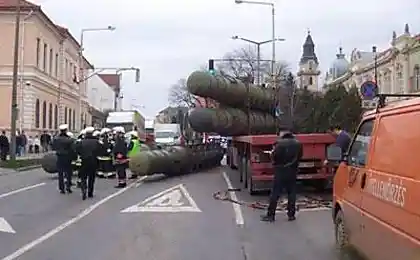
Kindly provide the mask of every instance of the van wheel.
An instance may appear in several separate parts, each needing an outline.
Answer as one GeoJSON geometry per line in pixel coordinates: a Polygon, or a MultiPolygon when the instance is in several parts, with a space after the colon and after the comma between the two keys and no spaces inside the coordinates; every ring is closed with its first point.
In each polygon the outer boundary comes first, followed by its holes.
{"type": "Polygon", "coordinates": [[[348,248],[349,246],[349,237],[345,224],[344,216],[341,210],[337,213],[335,220],[335,232],[336,248],[340,251],[341,251],[348,248]]]}

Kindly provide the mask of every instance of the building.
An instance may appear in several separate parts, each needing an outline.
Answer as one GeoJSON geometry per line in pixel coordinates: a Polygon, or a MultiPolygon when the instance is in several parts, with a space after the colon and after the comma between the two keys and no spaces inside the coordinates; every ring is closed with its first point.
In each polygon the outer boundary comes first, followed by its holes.
{"type": "Polygon", "coordinates": [[[123,110],[122,109],[122,105],[123,97],[121,93],[121,74],[98,74],[101,79],[106,83],[113,89],[115,94],[114,103],[114,110],[119,111],[123,110]]]}
{"type": "Polygon", "coordinates": [[[90,106],[90,112],[92,120],[91,124],[96,127],[102,127],[106,119],[107,112],[115,110],[115,103],[116,95],[115,88],[109,85],[98,75],[94,75],[88,79],[88,102],[90,106]]]}
{"type": "Polygon", "coordinates": [[[319,66],[319,62],[317,56],[315,52],[315,45],[312,38],[310,32],[308,32],[306,39],[303,45],[303,51],[302,56],[299,63],[299,70],[297,73],[297,86],[300,88],[306,88],[311,91],[319,91],[318,87],[319,83],[319,77],[320,73],[319,66]]]}
{"type": "Polygon", "coordinates": [[[166,107],[166,108],[160,111],[157,115],[154,122],[163,124],[164,123],[171,123],[174,118],[176,119],[178,118],[178,114],[181,109],[182,113],[186,113],[188,112],[188,108],[186,107],[166,107]]]}
{"type": "Polygon", "coordinates": [[[420,34],[414,35],[410,33],[409,27],[406,23],[403,34],[399,35],[394,31],[391,38],[390,47],[382,51],[375,52],[371,51],[363,51],[356,49],[353,50],[350,57],[350,62],[346,65],[344,61],[339,64],[335,61],[327,75],[325,86],[327,88],[342,84],[347,88],[354,87],[360,87],[362,83],[368,80],[375,80],[375,69],[380,93],[411,93],[420,92],[420,34]],[[340,72],[334,74],[330,72],[340,72]]]}
{"type": "MultiPolygon", "coordinates": [[[[40,6],[21,0],[21,17],[19,63],[18,104],[19,113],[18,128],[27,132],[36,133],[43,131],[55,131],[60,123],[68,123],[71,130],[79,130],[84,123],[89,121],[87,98],[87,83],[78,77],[80,69],[79,64],[83,65],[82,69],[92,69],[92,65],[85,59],[80,59],[80,46],[77,40],[64,28],[55,24],[42,10],[40,6]]],[[[0,118],[0,128],[10,130],[11,95],[12,87],[13,49],[14,45],[16,0],[2,0],[0,4],[0,30],[2,34],[2,40],[0,46],[0,109],[4,116],[0,118]]]]}

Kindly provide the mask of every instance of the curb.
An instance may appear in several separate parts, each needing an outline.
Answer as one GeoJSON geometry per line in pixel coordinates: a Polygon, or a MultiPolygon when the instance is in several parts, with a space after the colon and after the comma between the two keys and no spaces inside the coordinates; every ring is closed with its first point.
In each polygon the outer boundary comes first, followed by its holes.
{"type": "Polygon", "coordinates": [[[34,169],[40,168],[43,166],[39,165],[30,165],[32,166],[27,166],[14,169],[15,171],[20,172],[26,171],[34,169]]]}

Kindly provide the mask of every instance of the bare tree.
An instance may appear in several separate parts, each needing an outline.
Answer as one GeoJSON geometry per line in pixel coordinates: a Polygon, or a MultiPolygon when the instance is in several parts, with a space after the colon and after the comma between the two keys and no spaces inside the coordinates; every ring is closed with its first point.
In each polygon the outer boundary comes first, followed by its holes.
{"type": "MultiPolygon", "coordinates": [[[[255,49],[250,46],[246,46],[235,50],[224,55],[223,59],[227,61],[222,62],[218,65],[218,69],[221,74],[229,75],[238,78],[256,78],[258,66],[257,61],[257,53],[255,49]]],[[[276,86],[282,85],[290,72],[290,68],[287,63],[283,61],[275,62],[274,76],[276,86]]],[[[272,83],[273,79],[271,75],[271,63],[260,56],[260,74],[262,79],[262,83],[272,83]]]]}
{"type": "Polygon", "coordinates": [[[169,96],[168,98],[171,105],[189,107],[194,107],[195,104],[197,100],[197,98],[193,95],[188,92],[186,79],[182,78],[177,83],[172,85],[170,89],[169,96]]]}

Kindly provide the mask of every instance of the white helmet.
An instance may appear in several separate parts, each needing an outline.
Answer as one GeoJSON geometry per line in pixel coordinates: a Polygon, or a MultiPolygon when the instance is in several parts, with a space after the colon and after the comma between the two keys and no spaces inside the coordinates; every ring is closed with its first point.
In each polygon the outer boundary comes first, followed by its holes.
{"type": "Polygon", "coordinates": [[[86,133],[86,129],[82,129],[84,130],[81,130],[80,135],[85,135],[86,133]]]}
{"type": "Polygon", "coordinates": [[[94,134],[92,135],[96,137],[100,135],[100,131],[96,130],[92,133],[94,134]]]}
{"type": "Polygon", "coordinates": [[[133,136],[138,138],[138,132],[136,131],[131,131],[129,132],[130,136],[133,136]]]}
{"type": "Polygon", "coordinates": [[[120,126],[116,127],[115,126],[114,131],[117,133],[125,133],[125,131],[124,127],[120,126]]]}
{"type": "Polygon", "coordinates": [[[93,134],[95,130],[95,128],[93,127],[87,127],[84,129],[86,134],[88,133],[93,134]]]}
{"type": "Polygon", "coordinates": [[[74,136],[75,135],[71,132],[68,132],[66,133],[68,137],[73,138],[74,136]]]}
{"type": "Polygon", "coordinates": [[[100,132],[101,136],[102,135],[106,134],[112,131],[111,129],[107,128],[103,128],[100,132]]]}

